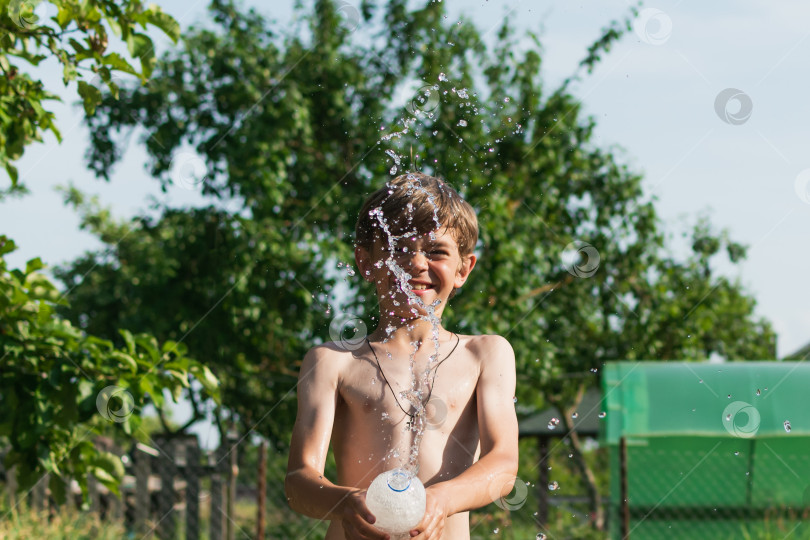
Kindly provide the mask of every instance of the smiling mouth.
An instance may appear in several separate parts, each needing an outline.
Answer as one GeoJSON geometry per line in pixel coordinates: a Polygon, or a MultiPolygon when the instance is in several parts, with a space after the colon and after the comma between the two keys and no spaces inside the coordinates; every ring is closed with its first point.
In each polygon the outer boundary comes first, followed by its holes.
{"type": "Polygon", "coordinates": [[[412,290],[423,290],[432,289],[433,287],[434,286],[422,283],[410,283],[412,290]]]}

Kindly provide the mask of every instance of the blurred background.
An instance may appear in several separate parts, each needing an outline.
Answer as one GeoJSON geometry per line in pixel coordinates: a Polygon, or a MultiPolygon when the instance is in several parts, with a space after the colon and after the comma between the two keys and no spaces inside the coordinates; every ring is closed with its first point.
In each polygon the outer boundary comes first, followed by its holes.
{"type": "MultiPolygon", "coordinates": [[[[472,514],[474,537],[603,538],[617,519],[608,497],[619,454],[609,454],[601,413],[609,414],[602,372],[610,361],[692,362],[803,361],[810,350],[810,293],[802,282],[810,263],[802,241],[810,223],[810,163],[805,156],[808,116],[800,75],[810,53],[804,3],[685,3],[349,0],[310,2],[159,2],[159,9],[120,1],[121,11],[91,3],[3,1],[3,166],[10,165],[0,201],[4,282],[2,410],[18,412],[0,430],[14,489],[56,518],[59,485],[93,516],[117,516],[124,530],[190,537],[188,497],[198,497],[202,536],[323,538],[326,525],[290,513],[282,490],[300,359],[312,345],[333,340],[347,347],[375,326],[373,294],[351,270],[354,221],[364,197],[394,175],[416,169],[448,179],[478,211],[481,228],[476,274],[451,304],[447,326],[459,332],[504,334],[517,351],[517,408],[521,422],[521,481],[511,496],[472,514]],[[105,493],[131,483],[118,514],[105,493]]],[[[764,530],[742,529],[736,537],[787,538],[802,531],[778,528],[776,517],[753,516],[764,530]]],[[[30,520],[4,533],[24,537],[30,520]]],[[[4,510],[5,521],[17,511],[19,495],[4,510]]],[[[799,497],[778,503],[809,506],[799,497]]]]}

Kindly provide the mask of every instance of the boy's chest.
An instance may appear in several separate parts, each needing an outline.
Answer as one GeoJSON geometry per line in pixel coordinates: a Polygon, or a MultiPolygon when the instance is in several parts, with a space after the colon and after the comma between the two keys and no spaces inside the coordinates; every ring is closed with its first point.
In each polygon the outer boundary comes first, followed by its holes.
{"type": "Polygon", "coordinates": [[[416,412],[414,401],[419,399],[426,407],[428,427],[437,426],[452,417],[457,417],[473,398],[480,370],[472,355],[456,354],[426,372],[427,362],[416,363],[413,375],[407,358],[398,364],[381,359],[378,364],[374,358],[358,357],[342,374],[340,385],[340,395],[346,407],[355,415],[373,415],[391,423],[410,420],[407,415],[416,412]],[[421,394],[412,392],[415,387],[421,394]]]}

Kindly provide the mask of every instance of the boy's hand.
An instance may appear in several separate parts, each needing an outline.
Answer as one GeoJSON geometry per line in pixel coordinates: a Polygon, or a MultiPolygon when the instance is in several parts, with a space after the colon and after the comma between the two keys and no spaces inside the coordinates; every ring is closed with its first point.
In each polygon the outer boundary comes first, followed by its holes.
{"type": "Polygon", "coordinates": [[[441,496],[438,490],[431,486],[426,489],[426,507],[424,516],[420,523],[410,532],[410,536],[415,540],[436,540],[442,537],[445,525],[445,521],[448,516],[448,510],[445,498],[441,496]]]}
{"type": "Polygon", "coordinates": [[[376,519],[366,505],[366,490],[355,490],[343,500],[340,510],[340,514],[342,515],[341,522],[344,532],[344,536],[348,539],[367,540],[390,540],[389,535],[371,525],[376,519]]]}

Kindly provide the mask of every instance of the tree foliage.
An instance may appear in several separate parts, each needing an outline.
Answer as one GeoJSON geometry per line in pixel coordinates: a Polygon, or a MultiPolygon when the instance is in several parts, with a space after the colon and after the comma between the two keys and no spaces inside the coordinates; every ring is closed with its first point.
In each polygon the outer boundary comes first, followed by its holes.
{"type": "MultiPolygon", "coordinates": [[[[470,22],[448,23],[442,2],[425,2],[413,9],[403,0],[362,3],[361,8],[320,0],[286,33],[255,12],[222,0],[211,3],[214,29],[191,28],[178,48],[159,60],[150,86],[122,90],[120,100],[106,98],[88,119],[93,135],[88,164],[101,178],[110,179],[125,147],[117,132],[138,128],[149,153],[148,171],[165,186],[176,183],[200,189],[211,205],[195,209],[161,208],[158,218],[143,218],[120,243],[108,242],[112,259],[89,253],[58,273],[75,298],[66,315],[96,334],[112,336],[118,326],[152,330],[163,339],[180,338],[223,379],[225,405],[236,418],[282,445],[293,421],[295,376],[305,349],[320,340],[340,339],[339,306],[373,326],[372,292],[342,264],[351,260],[353,224],[363,198],[392,174],[414,169],[446,177],[478,211],[481,227],[478,267],[446,313],[447,326],[461,332],[498,333],[509,338],[517,354],[519,404],[537,407],[550,402],[570,411],[603,363],[612,359],[703,360],[716,353],[732,360],[774,357],[775,337],[769,323],[754,316],[754,301],[741,285],[711,271],[714,260],[726,254],[733,265],[744,259],[745,249],[704,220],[695,223],[691,253],[678,259],[671,254],[653,202],[643,193],[641,176],[627,168],[611,150],[593,144],[595,120],[585,116],[571,88],[584,70],[589,72],[629,25],[627,19],[608,25],[572,76],[556,89],[546,89],[540,76],[542,53],[539,41],[517,38],[507,20],[489,46],[470,22]],[[350,305],[336,306],[337,289],[349,291],[350,305]],[[80,281],[92,264],[99,268],[80,281]]],[[[84,209],[82,216],[91,221],[100,211],[84,209]]]]}
{"type": "Polygon", "coordinates": [[[0,437],[10,445],[3,461],[6,468],[15,466],[20,490],[28,490],[45,473],[50,473],[50,487],[57,500],[64,500],[66,478],[75,478],[85,491],[87,475],[91,473],[116,493],[123,476],[123,464],[118,456],[99,450],[94,443],[94,436],[106,431],[115,422],[130,436],[139,430],[142,408],[149,402],[162,409],[165,391],[176,402],[182,389],[190,386],[189,374],[193,374],[210,397],[218,397],[216,379],[207,367],[189,358],[184,344],[171,341],[160,344],[149,334],[133,334],[123,329],[119,334],[124,346],[116,348],[110,340],[89,335],[67,321],[54,315],[55,306],[68,304],[55,285],[39,272],[44,267],[39,257],[28,261],[24,270],[6,268],[5,255],[16,248],[12,240],[0,235],[0,398],[5,415],[0,420],[0,437]]]}
{"type": "MultiPolygon", "coordinates": [[[[9,269],[4,256],[15,249],[15,243],[5,235],[0,236],[0,408],[5,413],[0,423],[5,468],[15,467],[20,491],[28,490],[44,473],[50,473],[50,490],[57,500],[64,499],[66,478],[74,478],[86,493],[87,475],[91,474],[115,492],[124,472],[121,458],[95,447],[95,435],[110,432],[111,426],[120,426],[128,436],[139,431],[143,408],[150,403],[161,410],[167,397],[177,401],[183,388],[190,387],[193,375],[204,397],[218,399],[218,382],[208,367],[188,357],[186,346],[180,341],[158,340],[143,331],[114,330],[118,343],[88,333],[55,314],[57,307],[68,307],[67,293],[61,293],[40,271],[45,267],[38,257],[27,262],[25,269],[9,269]]],[[[117,73],[129,73],[144,82],[150,74],[155,60],[151,38],[140,30],[155,26],[176,40],[180,31],[177,22],[154,5],[145,8],[140,1],[115,2],[107,0],[38,2],[25,0],[0,0],[0,164],[11,177],[10,187],[4,193],[25,191],[13,162],[21,157],[26,147],[50,131],[60,140],[53,113],[46,109],[45,101],[59,98],[31,74],[32,67],[50,58],[60,62],[65,86],[75,79],[86,113],[92,114],[105,86],[114,98],[118,92],[117,73]],[[141,62],[139,71],[123,55],[109,50],[111,32],[125,43],[131,56],[141,62]]]]}
{"type": "Polygon", "coordinates": [[[31,66],[37,66],[47,59],[56,59],[61,65],[65,86],[75,79],[86,113],[91,114],[100,101],[105,87],[115,96],[118,91],[118,72],[133,75],[146,82],[155,62],[153,43],[148,34],[140,30],[154,25],[176,41],[179,36],[179,24],[153,4],[146,8],[140,0],[117,2],[110,0],[55,0],[51,2],[36,0],[0,0],[0,70],[4,76],[0,80],[0,164],[11,177],[11,190],[21,190],[17,170],[12,162],[19,159],[28,145],[36,141],[41,142],[44,132],[51,131],[60,142],[62,137],[55,123],[54,114],[46,109],[46,101],[60,99],[57,95],[28,73],[31,66]],[[129,55],[139,61],[140,71],[122,54],[110,50],[110,31],[126,45],[129,55]]]}

